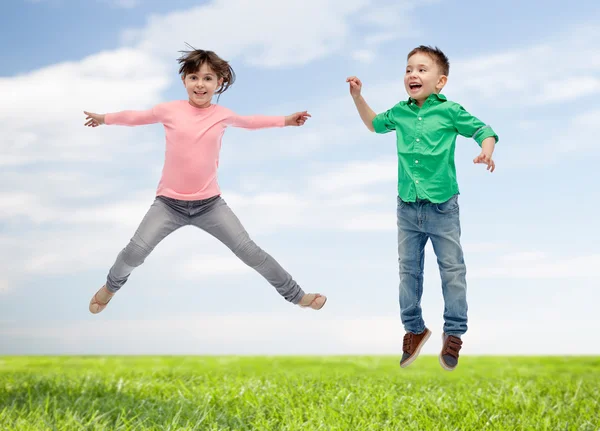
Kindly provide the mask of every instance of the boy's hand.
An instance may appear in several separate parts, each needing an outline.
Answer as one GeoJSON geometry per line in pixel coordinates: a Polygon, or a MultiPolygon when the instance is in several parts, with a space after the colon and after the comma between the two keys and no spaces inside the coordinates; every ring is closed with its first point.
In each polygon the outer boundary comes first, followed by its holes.
{"type": "Polygon", "coordinates": [[[85,124],[85,126],[92,127],[97,127],[97,126],[105,124],[105,115],[103,114],[97,114],[84,111],[84,114],[86,114],[86,120],[88,120],[85,124]]]}
{"type": "Polygon", "coordinates": [[[299,112],[286,116],[285,119],[285,126],[300,126],[304,125],[306,121],[311,115],[306,111],[301,111],[303,112],[299,112]]]}
{"type": "Polygon", "coordinates": [[[346,82],[350,83],[349,84],[350,93],[353,98],[356,99],[361,96],[362,83],[357,77],[353,76],[347,78],[346,82]]]}
{"type": "Polygon", "coordinates": [[[495,169],[495,164],[490,155],[483,151],[472,161],[476,164],[478,163],[483,164],[487,164],[487,168],[490,172],[490,173],[494,171],[495,169]]]}

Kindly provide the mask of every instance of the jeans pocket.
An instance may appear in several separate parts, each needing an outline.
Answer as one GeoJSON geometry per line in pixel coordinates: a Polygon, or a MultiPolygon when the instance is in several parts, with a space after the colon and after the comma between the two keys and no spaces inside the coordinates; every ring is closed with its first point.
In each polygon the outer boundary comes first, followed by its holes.
{"type": "Polygon", "coordinates": [[[433,205],[437,213],[442,214],[451,214],[459,211],[458,194],[456,194],[448,200],[444,202],[433,205]]]}

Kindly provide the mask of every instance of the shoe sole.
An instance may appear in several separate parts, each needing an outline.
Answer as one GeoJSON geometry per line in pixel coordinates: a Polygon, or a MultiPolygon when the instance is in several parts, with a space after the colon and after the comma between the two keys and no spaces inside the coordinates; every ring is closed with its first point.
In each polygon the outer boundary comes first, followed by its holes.
{"type": "Polygon", "coordinates": [[[405,368],[407,367],[414,362],[420,353],[420,351],[423,346],[424,345],[431,335],[431,331],[427,330],[428,332],[425,336],[421,341],[414,354],[410,357],[403,363],[399,364],[401,368],[405,368]]]}
{"type": "MultiPolygon", "coordinates": [[[[439,362],[442,368],[447,371],[453,371],[456,367],[457,366],[452,367],[448,366],[443,359],[442,354],[442,352],[440,352],[439,358],[439,362]]],[[[442,334],[442,346],[444,342],[444,334],[442,334]]]]}

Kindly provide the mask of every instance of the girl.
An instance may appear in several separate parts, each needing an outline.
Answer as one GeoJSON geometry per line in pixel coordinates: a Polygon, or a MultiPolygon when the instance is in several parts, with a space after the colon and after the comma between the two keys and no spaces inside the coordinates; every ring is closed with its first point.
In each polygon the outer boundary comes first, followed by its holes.
{"type": "Polygon", "coordinates": [[[166,148],[164,165],[154,201],[129,243],[118,255],[108,274],[106,284],[90,299],[89,310],[95,314],[101,312],[119,289],[123,286],[134,269],[142,264],[151,251],[168,235],[183,226],[190,225],[196,226],[214,236],[229,248],[245,263],[261,274],[287,301],[300,306],[320,310],[328,298],[319,294],[305,293],[291,276],[280,265],[277,261],[254,243],[238,219],[220,195],[217,174],[222,135],[228,126],[250,129],[291,126],[302,126],[310,115],[305,111],[285,116],[239,116],[227,108],[211,103],[214,94],[220,95],[234,83],[235,74],[230,65],[213,52],[193,49],[185,52],[178,60],[180,66],[179,73],[188,96],[188,101],[180,100],[158,104],[148,111],[125,111],[107,114],[98,114],[85,111],[87,121],[84,126],[95,127],[103,124],[133,126],[157,123],[164,124],[166,139],[166,148]]]}

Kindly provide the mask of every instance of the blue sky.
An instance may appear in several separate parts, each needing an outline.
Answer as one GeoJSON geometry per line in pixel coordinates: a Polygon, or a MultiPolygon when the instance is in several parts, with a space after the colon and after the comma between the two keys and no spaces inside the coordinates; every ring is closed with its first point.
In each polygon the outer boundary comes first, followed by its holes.
{"type": "MultiPolygon", "coordinates": [[[[300,4],[270,0],[222,0],[213,2],[122,0],[13,0],[0,5],[0,53],[0,128],[3,134],[0,157],[0,354],[401,354],[402,327],[399,320],[395,219],[396,183],[395,137],[369,134],[356,113],[344,79],[351,74],[361,77],[364,97],[377,113],[406,98],[402,83],[406,54],[418,44],[438,45],[449,56],[452,68],[444,94],[493,127],[501,137],[494,156],[498,169],[492,175],[470,161],[479,153],[475,142],[459,137],[456,152],[465,257],[468,269],[469,331],[464,338],[464,354],[599,354],[598,279],[600,233],[598,229],[600,50],[600,7],[594,2],[545,2],[543,9],[511,0],[495,6],[473,1],[308,0],[300,4]],[[321,312],[302,310],[283,301],[266,281],[238,261],[223,245],[192,226],[176,232],[160,244],[101,315],[90,315],[87,304],[152,202],[162,166],[164,143],[162,126],[84,128],[82,110],[101,112],[148,108],[162,101],[185,98],[175,60],[186,43],[216,52],[231,62],[239,79],[219,102],[241,114],[288,114],[306,108],[313,116],[304,127],[251,131],[228,129],[223,140],[220,174],[223,195],[257,243],[275,257],[307,291],[326,293],[330,300],[321,312]]],[[[435,255],[427,245],[423,306],[426,323],[435,335],[423,351],[434,355],[440,347],[443,303],[435,255]]]]}

